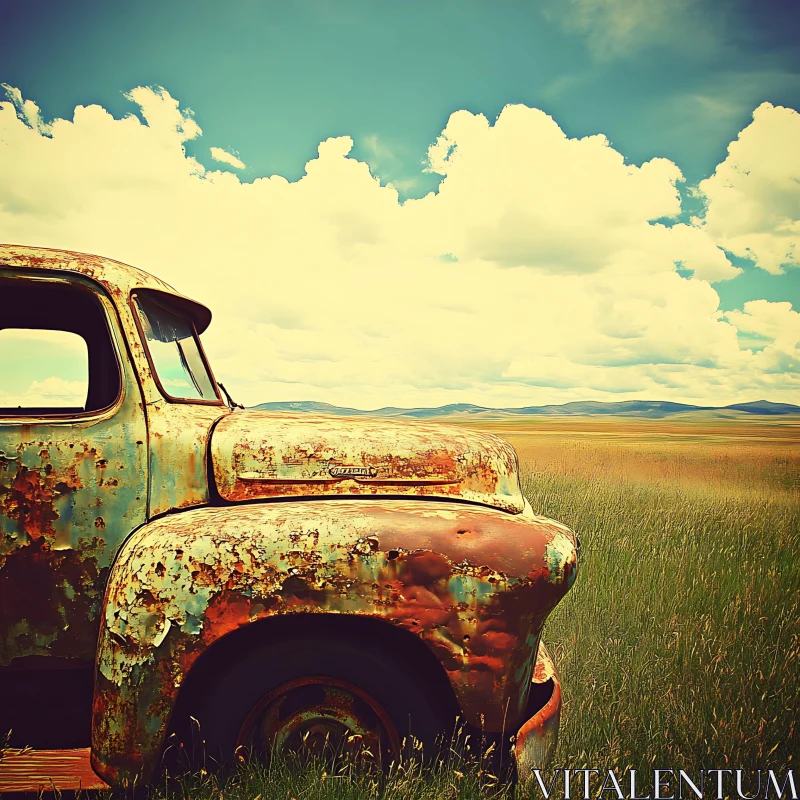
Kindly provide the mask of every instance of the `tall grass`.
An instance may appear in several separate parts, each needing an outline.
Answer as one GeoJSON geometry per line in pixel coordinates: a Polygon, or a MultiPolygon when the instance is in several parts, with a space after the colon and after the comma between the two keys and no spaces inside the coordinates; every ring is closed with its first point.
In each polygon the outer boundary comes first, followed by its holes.
{"type": "Polygon", "coordinates": [[[521,453],[524,491],[537,512],[560,519],[578,531],[582,544],[581,566],[575,587],[548,620],[544,636],[554,651],[564,690],[564,711],[557,760],[565,765],[652,771],[652,767],[699,768],[788,768],[800,750],[797,720],[800,709],[800,539],[800,460],[795,453],[766,445],[744,448],[732,443],[697,443],[678,448],[657,443],[651,446],[563,441],[557,448],[511,437],[521,453]]]}
{"type": "Polygon", "coordinates": [[[273,798],[284,800],[358,800],[362,798],[379,798],[386,800],[475,800],[482,798],[510,799],[510,792],[491,771],[489,756],[481,758],[463,737],[454,732],[450,746],[435,765],[423,765],[417,753],[406,755],[399,764],[393,764],[386,775],[376,767],[357,769],[350,764],[316,759],[304,759],[301,766],[293,759],[276,759],[267,764],[249,762],[226,774],[195,774],[165,781],[150,791],[151,798],[165,798],[169,800],[220,800],[225,797],[240,800],[265,800],[273,798]]]}

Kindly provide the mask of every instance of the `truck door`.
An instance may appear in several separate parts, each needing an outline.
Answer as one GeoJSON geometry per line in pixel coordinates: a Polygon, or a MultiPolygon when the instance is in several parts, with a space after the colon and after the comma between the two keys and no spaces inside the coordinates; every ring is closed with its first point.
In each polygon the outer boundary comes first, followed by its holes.
{"type": "MultiPolygon", "coordinates": [[[[129,532],[145,521],[147,502],[147,431],[140,388],[132,368],[113,303],[101,287],[72,273],[0,272],[0,670],[93,662],[105,584],[114,555],[129,532]]],[[[4,687],[14,685],[0,675],[4,687]]]]}

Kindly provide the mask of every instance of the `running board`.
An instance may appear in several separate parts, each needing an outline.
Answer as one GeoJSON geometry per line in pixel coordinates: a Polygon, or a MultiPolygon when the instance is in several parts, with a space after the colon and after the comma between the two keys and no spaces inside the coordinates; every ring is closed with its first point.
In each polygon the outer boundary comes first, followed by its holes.
{"type": "Polygon", "coordinates": [[[90,748],[80,749],[46,750],[22,750],[6,749],[0,753],[0,792],[39,792],[91,790],[110,788],[92,769],[90,761],[90,748]]]}

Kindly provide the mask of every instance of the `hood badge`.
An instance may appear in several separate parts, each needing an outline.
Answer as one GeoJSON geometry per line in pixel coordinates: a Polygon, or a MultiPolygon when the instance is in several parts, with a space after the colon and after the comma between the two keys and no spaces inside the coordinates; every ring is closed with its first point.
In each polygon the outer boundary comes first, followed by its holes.
{"type": "Polygon", "coordinates": [[[280,468],[265,472],[246,471],[237,473],[237,478],[242,481],[275,484],[330,484],[343,480],[351,480],[362,484],[408,486],[453,485],[461,482],[461,477],[428,476],[378,477],[379,471],[376,467],[370,466],[340,465],[319,466],[316,471],[307,465],[293,464],[285,464],[280,468]]]}
{"type": "Polygon", "coordinates": [[[376,478],[378,474],[376,467],[349,466],[331,466],[329,469],[330,476],[334,478],[376,478]]]}

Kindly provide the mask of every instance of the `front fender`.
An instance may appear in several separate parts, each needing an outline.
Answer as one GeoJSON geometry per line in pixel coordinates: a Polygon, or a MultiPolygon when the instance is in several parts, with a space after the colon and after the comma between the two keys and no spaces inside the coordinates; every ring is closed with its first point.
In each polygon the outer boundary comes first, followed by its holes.
{"type": "Polygon", "coordinates": [[[556,523],[458,503],[396,500],[317,500],[199,509],[163,517],[140,528],[125,544],[112,570],[107,588],[99,641],[93,713],[92,760],[95,770],[112,786],[152,777],[179,687],[200,654],[222,636],[245,625],[276,614],[333,613],[369,616],[400,626],[422,638],[443,665],[466,720],[497,732],[519,717],[526,702],[538,636],[547,615],[575,580],[575,536],[556,523]]]}

